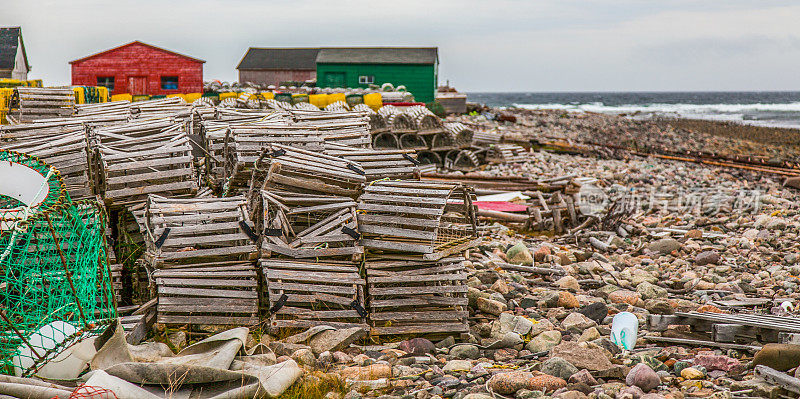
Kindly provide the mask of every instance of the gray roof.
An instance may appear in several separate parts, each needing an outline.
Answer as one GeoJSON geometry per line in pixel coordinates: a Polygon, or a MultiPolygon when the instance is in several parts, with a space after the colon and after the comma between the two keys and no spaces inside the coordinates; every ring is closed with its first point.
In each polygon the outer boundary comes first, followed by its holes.
{"type": "Polygon", "coordinates": [[[322,48],[319,53],[316,59],[316,63],[336,63],[359,64],[436,64],[438,60],[438,48],[434,47],[426,48],[400,47],[358,47],[356,48],[322,48]]]}
{"type": "Polygon", "coordinates": [[[283,69],[306,70],[316,70],[316,59],[320,48],[252,48],[251,46],[236,68],[240,70],[255,69],[283,69]]]}
{"type": "MultiPolygon", "coordinates": [[[[15,64],[15,59],[17,52],[18,46],[21,41],[21,27],[7,27],[5,28],[0,28],[0,69],[6,69],[10,70],[14,68],[15,64]]],[[[26,65],[27,67],[27,56],[24,49],[24,43],[23,45],[23,54],[25,58],[26,65]]]]}

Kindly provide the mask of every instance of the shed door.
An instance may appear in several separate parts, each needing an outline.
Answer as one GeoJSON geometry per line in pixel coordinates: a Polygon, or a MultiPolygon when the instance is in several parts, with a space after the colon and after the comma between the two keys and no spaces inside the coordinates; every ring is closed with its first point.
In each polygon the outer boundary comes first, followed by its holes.
{"type": "Polygon", "coordinates": [[[327,87],[345,87],[345,72],[326,72],[324,82],[327,87]]]}
{"type": "Polygon", "coordinates": [[[128,90],[130,94],[135,95],[147,94],[146,85],[147,87],[147,77],[143,76],[133,76],[128,78],[128,90]]]}

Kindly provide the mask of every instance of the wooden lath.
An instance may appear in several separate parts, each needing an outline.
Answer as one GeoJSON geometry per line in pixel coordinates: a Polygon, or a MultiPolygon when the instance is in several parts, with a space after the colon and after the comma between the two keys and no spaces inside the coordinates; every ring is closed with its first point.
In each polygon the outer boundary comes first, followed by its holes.
{"type": "Polygon", "coordinates": [[[366,173],[359,163],[345,159],[298,148],[274,144],[267,147],[262,153],[259,160],[255,162],[250,185],[254,188],[290,191],[313,194],[331,195],[355,198],[360,194],[362,186],[366,181],[366,173]]]}
{"type": "Polygon", "coordinates": [[[181,325],[185,324],[198,325],[253,326],[259,324],[259,301],[257,272],[252,262],[227,261],[193,265],[189,267],[175,268],[157,270],[153,275],[156,283],[158,297],[157,318],[158,323],[170,325],[181,325]]]}
{"type": "Polygon", "coordinates": [[[257,237],[246,216],[246,202],[244,197],[214,198],[194,198],[176,199],[150,195],[145,210],[147,233],[145,239],[147,247],[145,257],[154,268],[169,268],[187,264],[205,263],[215,261],[254,261],[258,256],[258,250],[255,244],[257,237]]]}
{"type": "Polygon", "coordinates": [[[359,229],[363,237],[360,243],[369,250],[389,253],[412,254],[426,260],[436,260],[468,248],[479,241],[475,219],[475,210],[472,204],[474,193],[463,185],[430,183],[414,181],[375,181],[366,187],[363,195],[359,198],[358,211],[359,229]]]}
{"type": "Polygon", "coordinates": [[[463,264],[464,256],[452,256],[436,261],[422,261],[369,259],[365,262],[366,278],[368,285],[371,333],[377,335],[420,334],[450,334],[467,332],[468,305],[466,280],[468,276],[463,264]]]}
{"type": "Polygon", "coordinates": [[[306,328],[317,325],[328,325],[339,328],[361,326],[367,329],[364,288],[366,283],[359,273],[358,267],[351,262],[317,261],[299,261],[276,259],[262,259],[261,264],[265,281],[265,293],[269,300],[270,328],[306,328]]]}
{"type": "Polygon", "coordinates": [[[355,211],[356,203],[351,198],[276,191],[261,190],[258,195],[250,198],[250,214],[261,237],[260,242],[263,256],[279,255],[291,258],[339,258],[359,260],[364,251],[358,242],[359,236],[355,211]]]}

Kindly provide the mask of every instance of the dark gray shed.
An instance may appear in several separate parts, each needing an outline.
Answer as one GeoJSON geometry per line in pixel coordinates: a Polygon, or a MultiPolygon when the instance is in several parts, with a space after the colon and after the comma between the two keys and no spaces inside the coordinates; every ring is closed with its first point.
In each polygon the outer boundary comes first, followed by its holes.
{"type": "Polygon", "coordinates": [[[248,82],[265,85],[273,85],[277,86],[282,83],[295,82],[301,83],[316,78],[316,60],[319,48],[249,48],[237,67],[240,83],[248,82]]]}
{"type": "Polygon", "coordinates": [[[27,80],[27,74],[30,69],[23,41],[20,27],[0,27],[0,78],[9,78],[21,80],[27,80]]]}

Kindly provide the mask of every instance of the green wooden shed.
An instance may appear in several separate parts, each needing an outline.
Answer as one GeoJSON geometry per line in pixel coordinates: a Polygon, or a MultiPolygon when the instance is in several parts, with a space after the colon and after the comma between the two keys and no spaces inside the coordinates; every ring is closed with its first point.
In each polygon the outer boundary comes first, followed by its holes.
{"type": "Polygon", "coordinates": [[[321,48],[317,56],[317,86],[322,87],[359,87],[366,88],[371,84],[380,85],[384,83],[391,83],[396,86],[403,85],[415,96],[416,102],[433,102],[438,82],[438,48],[402,47],[358,47],[356,48],[321,48]]]}

